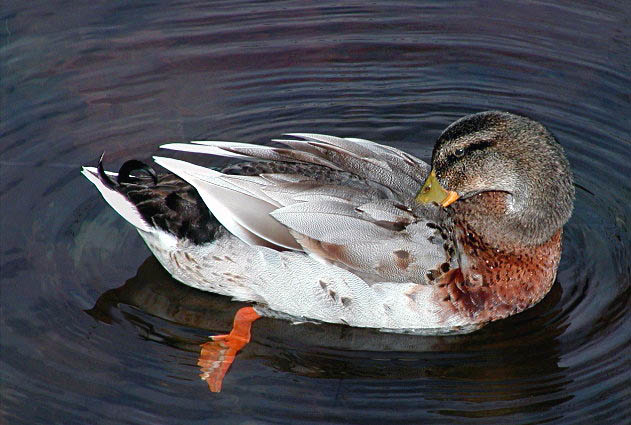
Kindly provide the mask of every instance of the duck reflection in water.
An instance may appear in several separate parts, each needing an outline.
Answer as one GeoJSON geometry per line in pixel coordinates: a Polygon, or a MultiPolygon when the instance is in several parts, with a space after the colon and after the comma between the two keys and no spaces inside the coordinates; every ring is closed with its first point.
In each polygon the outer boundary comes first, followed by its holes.
{"type": "MultiPolygon", "coordinates": [[[[494,401],[532,400],[533,394],[547,394],[546,401],[535,408],[542,411],[567,400],[563,390],[567,382],[559,365],[559,345],[557,338],[566,326],[559,318],[561,286],[555,284],[549,295],[541,303],[524,313],[491,324],[475,333],[450,336],[422,336],[390,334],[370,329],[355,328],[339,325],[303,323],[298,326],[284,320],[262,319],[254,324],[256,337],[240,355],[242,359],[257,360],[276,370],[319,379],[339,379],[341,386],[345,379],[377,384],[386,393],[389,387],[401,388],[402,382],[409,382],[410,392],[418,392],[418,398],[452,401],[455,393],[462,402],[482,403],[489,398],[479,396],[487,390],[494,401]],[[559,395],[550,399],[549,393],[559,395]]],[[[122,318],[132,324],[147,339],[190,352],[197,352],[202,379],[206,381],[211,391],[220,391],[225,372],[232,362],[222,362],[229,350],[222,351],[215,341],[201,343],[190,329],[219,334],[231,328],[234,313],[246,304],[237,303],[225,297],[192,289],[173,279],[152,255],[141,265],[136,275],[120,287],[103,293],[88,314],[101,322],[111,324],[122,318]],[[148,324],[149,319],[136,309],[164,321],[159,327],[148,324]]],[[[458,416],[458,412],[446,408],[441,414],[458,416]]],[[[516,410],[526,408],[523,404],[517,403],[516,410]]],[[[233,373],[240,376],[237,368],[233,373]]]]}

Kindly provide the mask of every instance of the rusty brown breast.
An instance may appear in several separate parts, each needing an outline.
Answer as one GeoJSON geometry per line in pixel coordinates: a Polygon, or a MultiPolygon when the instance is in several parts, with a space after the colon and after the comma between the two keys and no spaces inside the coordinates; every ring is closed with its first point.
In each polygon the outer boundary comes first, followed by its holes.
{"type": "MultiPolygon", "coordinates": [[[[501,319],[529,308],[541,300],[549,291],[554,281],[561,254],[562,228],[558,229],[549,240],[539,245],[529,246],[512,243],[499,244],[490,243],[471,218],[479,215],[482,205],[487,222],[492,222],[492,217],[505,213],[506,194],[499,192],[490,192],[477,195],[470,200],[463,200],[455,203],[451,216],[452,235],[457,246],[460,259],[460,267],[442,275],[439,281],[438,302],[474,322],[485,322],[501,319]]],[[[482,229],[490,232],[492,227],[482,229]]]]}

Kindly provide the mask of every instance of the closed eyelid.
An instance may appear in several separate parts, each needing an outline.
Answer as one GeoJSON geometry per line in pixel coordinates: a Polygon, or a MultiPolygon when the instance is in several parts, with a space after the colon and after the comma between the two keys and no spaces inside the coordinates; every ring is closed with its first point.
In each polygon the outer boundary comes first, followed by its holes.
{"type": "Polygon", "coordinates": [[[464,146],[458,147],[451,152],[448,156],[448,160],[450,159],[454,160],[462,157],[466,154],[477,150],[481,150],[493,145],[495,143],[490,140],[481,140],[464,146]],[[456,154],[460,150],[464,151],[459,155],[456,154]]]}

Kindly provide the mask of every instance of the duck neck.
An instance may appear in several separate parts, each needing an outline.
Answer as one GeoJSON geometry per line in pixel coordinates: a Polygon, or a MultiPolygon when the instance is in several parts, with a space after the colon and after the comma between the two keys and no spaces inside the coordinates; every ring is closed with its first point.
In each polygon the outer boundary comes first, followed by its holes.
{"type": "Polygon", "coordinates": [[[502,239],[501,226],[507,223],[501,220],[504,194],[499,192],[490,192],[486,194],[479,194],[482,198],[455,202],[451,217],[452,236],[457,249],[461,266],[443,280],[446,301],[451,303],[456,310],[470,319],[481,322],[500,319],[527,309],[541,300],[550,289],[556,276],[556,271],[560,258],[562,229],[560,228],[546,241],[537,245],[524,245],[513,239],[502,239]],[[483,202],[485,209],[483,216],[479,207],[483,202]]]}
{"type": "Polygon", "coordinates": [[[460,200],[452,204],[449,214],[454,222],[466,223],[468,229],[481,237],[484,243],[496,248],[506,249],[515,246],[537,246],[547,241],[563,224],[549,223],[549,220],[542,219],[537,213],[540,209],[536,206],[526,204],[521,196],[514,196],[506,192],[498,191],[481,192],[469,198],[460,200]]]}

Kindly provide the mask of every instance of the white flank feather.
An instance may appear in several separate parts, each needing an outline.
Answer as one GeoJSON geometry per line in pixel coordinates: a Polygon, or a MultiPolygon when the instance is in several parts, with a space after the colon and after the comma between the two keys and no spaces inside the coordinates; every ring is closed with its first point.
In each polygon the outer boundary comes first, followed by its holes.
{"type": "Polygon", "coordinates": [[[240,154],[222,149],[220,146],[207,146],[196,144],[174,143],[162,145],[161,144],[160,148],[186,152],[206,154],[242,159],[249,159],[251,158],[247,155],[240,154]]]}
{"type": "Polygon", "coordinates": [[[220,141],[195,141],[190,144],[174,143],[160,146],[162,148],[187,152],[207,154],[226,157],[254,160],[254,159],[263,160],[288,162],[311,163],[320,165],[339,170],[340,168],[333,163],[315,154],[305,151],[243,143],[220,141]]]}
{"type": "MultiPolygon", "coordinates": [[[[83,167],[81,172],[88,180],[94,184],[107,202],[117,212],[130,223],[137,228],[146,232],[151,232],[155,230],[152,226],[145,222],[141,215],[138,211],[134,204],[129,201],[124,195],[108,187],[99,180],[97,168],[91,167],[83,167]]],[[[107,173],[110,175],[116,175],[116,173],[107,173]]]]}

